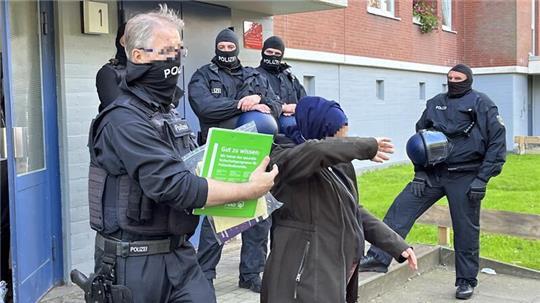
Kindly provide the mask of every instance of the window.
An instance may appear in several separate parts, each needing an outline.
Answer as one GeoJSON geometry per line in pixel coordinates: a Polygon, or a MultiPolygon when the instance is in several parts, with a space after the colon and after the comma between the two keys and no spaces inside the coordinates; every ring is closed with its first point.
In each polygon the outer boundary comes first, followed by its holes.
{"type": "Polygon", "coordinates": [[[378,100],[384,100],[384,80],[376,80],[376,96],[378,100]]]}
{"type": "Polygon", "coordinates": [[[419,82],[419,99],[421,100],[425,100],[426,96],[426,86],[425,82],[419,82]]]}
{"type": "Polygon", "coordinates": [[[314,96],[315,94],[315,77],[313,76],[305,75],[303,78],[303,85],[306,91],[306,94],[309,96],[314,96]]]}
{"type": "Polygon", "coordinates": [[[452,0],[442,0],[442,28],[445,30],[452,30],[452,0]]]}
{"type": "Polygon", "coordinates": [[[442,86],[442,92],[445,93],[446,93],[448,89],[447,88],[447,83],[443,83],[442,86]]]}
{"type": "Polygon", "coordinates": [[[395,16],[395,5],[394,0],[368,0],[368,12],[381,15],[393,17],[395,16]]]}

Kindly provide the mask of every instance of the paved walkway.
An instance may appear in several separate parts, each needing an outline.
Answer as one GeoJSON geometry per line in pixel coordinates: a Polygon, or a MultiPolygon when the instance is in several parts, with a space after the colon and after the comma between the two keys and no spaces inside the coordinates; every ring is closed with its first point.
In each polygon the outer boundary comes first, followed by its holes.
{"type": "MultiPolygon", "coordinates": [[[[218,301],[218,303],[259,303],[259,295],[249,290],[238,288],[238,269],[240,250],[240,240],[233,240],[227,243],[223,251],[222,257],[217,269],[217,278],[214,284],[218,301]]],[[[83,294],[82,290],[75,286],[62,286],[54,289],[45,296],[40,302],[47,303],[84,303],[83,294]]]]}
{"type": "MultiPolygon", "coordinates": [[[[453,284],[455,274],[452,268],[440,266],[433,270],[418,276],[399,287],[381,296],[366,302],[360,293],[360,303],[435,303],[458,302],[454,297],[455,288],[453,284]]],[[[518,302],[529,303],[540,303],[540,280],[528,279],[499,274],[495,275],[489,275],[481,273],[479,277],[479,285],[472,300],[466,301],[472,303],[514,303],[518,302]]],[[[259,303],[259,295],[248,290],[238,288],[238,270],[240,247],[240,240],[234,240],[225,246],[222,258],[217,270],[218,276],[215,285],[218,303],[259,303]]],[[[84,303],[82,291],[74,286],[62,286],[51,291],[41,302],[52,303],[84,303]]]]}
{"type": "MultiPolygon", "coordinates": [[[[393,303],[397,302],[408,303],[428,303],[435,302],[439,303],[454,302],[461,302],[455,298],[455,288],[453,284],[455,277],[454,269],[440,266],[433,270],[417,277],[408,282],[401,287],[395,289],[390,292],[368,302],[371,303],[393,303]]],[[[467,303],[514,303],[520,302],[525,303],[540,303],[540,280],[529,279],[500,274],[494,275],[488,275],[480,272],[479,277],[479,284],[475,291],[473,298],[467,301],[467,303]]]]}

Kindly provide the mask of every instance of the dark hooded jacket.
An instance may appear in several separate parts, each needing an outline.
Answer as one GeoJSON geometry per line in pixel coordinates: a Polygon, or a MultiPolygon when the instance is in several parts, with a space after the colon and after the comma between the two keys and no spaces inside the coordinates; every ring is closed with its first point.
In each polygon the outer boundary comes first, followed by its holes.
{"type": "Polygon", "coordinates": [[[284,104],[296,104],[302,97],[306,96],[306,92],[304,88],[300,83],[296,76],[292,74],[290,66],[286,63],[282,63],[277,71],[270,71],[261,66],[257,67],[258,71],[269,80],[271,86],[274,91],[281,99],[284,104]]]}
{"type": "MultiPolygon", "coordinates": [[[[499,175],[506,158],[506,136],[505,127],[496,105],[487,95],[471,89],[463,96],[456,98],[451,98],[446,94],[440,94],[427,101],[426,108],[416,125],[416,130],[427,129],[432,129],[443,132],[449,139],[451,146],[451,150],[443,165],[454,171],[477,171],[479,179],[487,183],[491,177],[499,175]]],[[[427,170],[432,169],[415,166],[415,170],[427,170]]]]}
{"type": "Polygon", "coordinates": [[[240,67],[234,71],[230,71],[223,68],[219,68],[215,63],[210,63],[198,69],[192,77],[188,87],[189,100],[191,107],[199,119],[201,130],[199,137],[199,144],[204,143],[210,127],[235,128],[234,118],[238,117],[243,112],[237,106],[240,99],[246,96],[253,95],[261,95],[261,104],[267,105],[271,110],[272,115],[277,119],[281,115],[282,109],[282,103],[279,98],[272,89],[267,79],[262,76],[256,69],[249,67],[240,67]]]}
{"type": "Polygon", "coordinates": [[[103,66],[98,72],[96,76],[96,87],[100,102],[99,111],[100,112],[114,101],[121,93],[119,86],[125,73],[125,69],[127,62],[127,57],[125,52],[125,48],[121,45],[120,40],[124,34],[125,26],[124,22],[118,29],[115,45],[116,45],[117,51],[115,58],[110,59],[108,63],[103,66]]]}
{"type": "Polygon", "coordinates": [[[351,161],[355,159],[365,160],[373,158],[377,152],[377,141],[372,138],[329,138],[322,140],[309,140],[302,144],[297,145],[287,137],[277,136],[276,145],[271,154],[271,161],[278,165],[280,171],[272,192],[284,205],[273,218],[275,227],[271,252],[264,271],[261,303],[314,302],[331,303],[356,302],[358,287],[358,274],[355,266],[364,254],[364,239],[383,249],[396,258],[400,258],[400,254],[409,247],[401,237],[359,205],[355,171],[351,161]]]}
{"type": "Polygon", "coordinates": [[[177,88],[169,103],[157,102],[144,87],[127,83],[128,74],[120,84],[121,94],[94,119],[90,128],[89,143],[91,170],[89,181],[90,197],[99,196],[94,208],[90,207],[90,220],[92,227],[103,234],[116,236],[121,231],[128,231],[132,236],[131,240],[146,239],[150,236],[190,235],[194,232],[198,222],[198,216],[190,214],[192,209],[203,207],[207,199],[208,185],[205,179],[192,174],[180,157],[196,147],[191,131],[186,123],[174,109],[174,105],[183,93],[177,88]],[[106,179],[93,180],[91,171],[105,171],[106,179]],[[96,182],[103,185],[99,192],[96,188],[96,182]],[[136,209],[129,208],[132,203],[136,205],[136,209]]]}

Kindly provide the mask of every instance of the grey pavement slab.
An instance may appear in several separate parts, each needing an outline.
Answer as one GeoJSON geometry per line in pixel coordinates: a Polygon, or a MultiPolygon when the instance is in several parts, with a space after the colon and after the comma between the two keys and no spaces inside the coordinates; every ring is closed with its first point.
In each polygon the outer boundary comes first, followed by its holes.
{"type": "MultiPolygon", "coordinates": [[[[435,302],[439,303],[454,302],[461,302],[455,298],[455,289],[454,285],[455,275],[453,268],[440,266],[431,271],[420,275],[410,280],[401,287],[397,287],[390,291],[374,299],[366,301],[370,303],[428,303],[435,302]]],[[[467,301],[471,303],[515,303],[519,302],[528,303],[540,303],[540,280],[523,278],[501,274],[490,275],[479,273],[479,284],[476,288],[473,298],[467,301]]]]}
{"type": "MultiPolygon", "coordinates": [[[[401,284],[393,285],[382,279],[384,275],[380,274],[362,274],[360,285],[374,279],[382,281],[376,281],[375,286],[384,289],[384,294],[371,300],[363,299],[361,290],[359,303],[434,303],[459,302],[454,297],[454,285],[455,273],[452,266],[437,266],[433,269],[419,274],[408,273],[401,284]]],[[[540,303],[540,280],[523,278],[503,274],[489,275],[481,273],[479,277],[479,285],[475,290],[474,298],[466,302],[477,303],[513,303],[517,302],[540,303]]],[[[241,240],[233,240],[225,246],[220,264],[218,265],[215,286],[218,303],[252,303],[259,302],[259,295],[248,290],[238,288],[238,269],[241,240]]],[[[74,286],[62,286],[55,288],[44,297],[40,302],[51,303],[84,303],[82,291],[74,286]]],[[[429,253],[430,247],[417,247],[418,256],[429,253]]],[[[402,265],[393,264],[394,268],[402,265]]]]}
{"type": "MultiPolygon", "coordinates": [[[[249,290],[238,288],[238,269],[241,241],[234,239],[226,244],[224,249],[221,260],[217,268],[217,278],[214,284],[216,291],[217,299],[218,303],[252,303],[259,302],[259,294],[253,292],[249,290]]],[[[50,291],[40,302],[47,303],[84,303],[83,292],[76,286],[70,285],[57,287],[50,291]]]]}

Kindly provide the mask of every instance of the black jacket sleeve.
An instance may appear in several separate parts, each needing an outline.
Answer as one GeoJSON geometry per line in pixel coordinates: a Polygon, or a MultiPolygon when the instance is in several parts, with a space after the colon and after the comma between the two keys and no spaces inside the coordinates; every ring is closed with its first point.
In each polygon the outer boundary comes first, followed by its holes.
{"type": "Polygon", "coordinates": [[[407,259],[401,256],[401,253],[410,247],[404,240],[404,239],[384,223],[375,217],[364,208],[360,206],[360,211],[361,221],[365,236],[365,240],[380,248],[389,254],[399,262],[402,263],[407,259]]]}
{"type": "Polygon", "coordinates": [[[322,140],[309,140],[299,145],[293,147],[285,148],[278,146],[271,152],[271,164],[277,164],[280,172],[277,178],[279,183],[279,179],[283,179],[291,183],[301,181],[305,178],[308,178],[325,168],[342,163],[348,163],[355,159],[362,160],[372,159],[376,155],[378,148],[377,141],[373,138],[355,138],[357,137],[341,138],[332,137],[322,140]]]}
{"type": "MultiPolygon", "coordinates": [[[[420,118],[417,122],[415,128],[416,132],[418,132],[420,130],[428,128],[428,125],[426,119],[427,111],[427,107],[425,108],[420,118]]],[[[423,171],[426,169],[423,167],[418,165],[414,165],[414,172],[423,171]]]]}
{"type": "Polygon", "coordinates": [[[505,162],[506,156],[506,131],[501,116],[499,115],[497,106],[485,95],[481,94],[481,100],[478,107],[476,120],[487,143],[487,149],[482,164],[479,169],[478,178],[486,182],[488,182],[490,178],[498,175],[502,171],[502,167],[505,162]]]}
{"type": "Polygon", "coordinates": [[[210,86],[209,82],[202,72],[199,70],[194,73],[188,86],[189,101],[192,108],[195,113],[200,120],[206,123],[218,123],[238,115],[243,112],[237,108],[238,100],[228,97],[216,97],[211,94],[210,86]]]}
{"type": "Polygon", "coordinates": [[[280,98],[273,90],[268,79],[260,74],[257,80],[261,82],[261,86],[264,88],[264,92],[262,92],[261,97],[261,103],[266,105],[271,109],[273,117],[275,117],[277,120],[282,113],[282,107],[283,103],[280,98]]]}
{"type": "Polygon", "coordinates": [[[98,72],[96,76],[96,86],[99,99],[101,103],[99,107],[100,111],[106,107],[110,104],[117,98],[120,93],[120,90],[118,85],[117,76],[116,72],[112,68],[105,65],[98,72]]]}
{"type": "Polygon", "coordinates": [[[104,122],[108,121],[95,140],[94,147],[98,163],[109,172],[127,173],[132,179],[138,182],[144,194],[152,200],[158,203],[166,203],[177,209],[202,208],[206,203],[208,191],[208,184],[206,179],[192,175],[169,143],[162,140],[157,132],[147,121],[125,108],[117,108],[108,113],[110,117],[104,122]]]}

